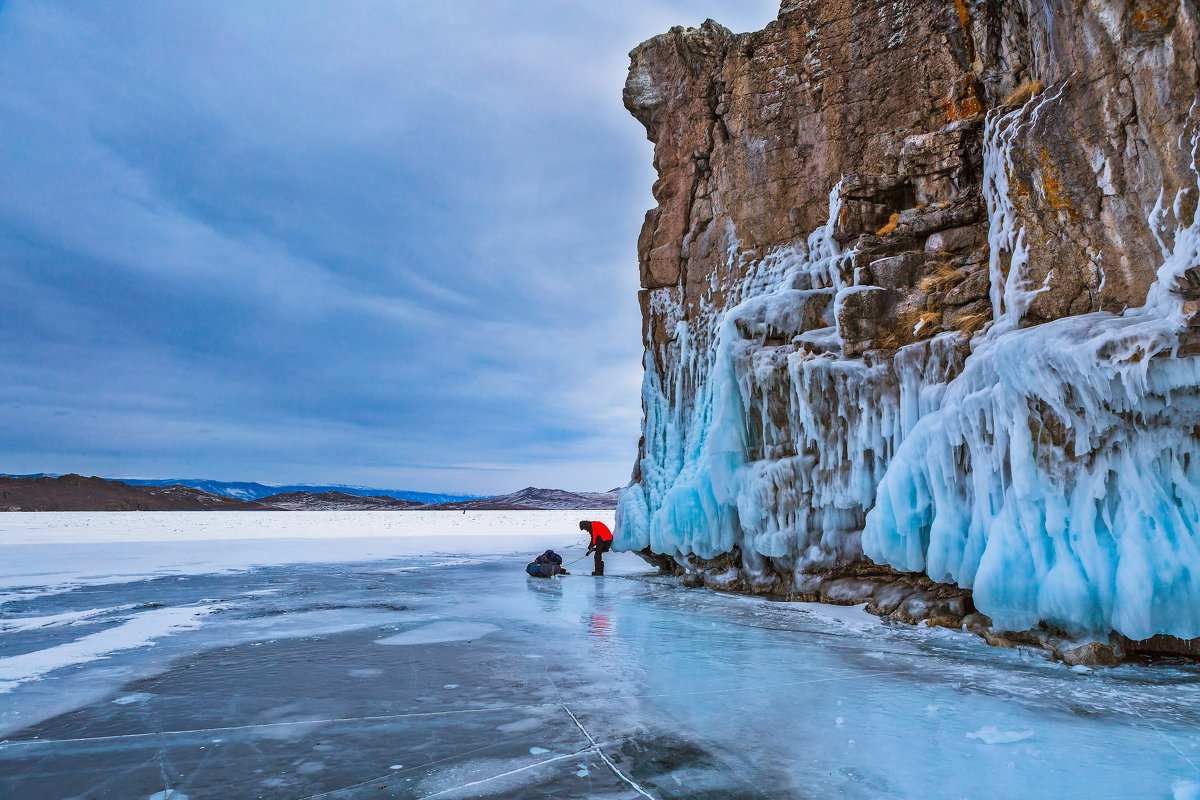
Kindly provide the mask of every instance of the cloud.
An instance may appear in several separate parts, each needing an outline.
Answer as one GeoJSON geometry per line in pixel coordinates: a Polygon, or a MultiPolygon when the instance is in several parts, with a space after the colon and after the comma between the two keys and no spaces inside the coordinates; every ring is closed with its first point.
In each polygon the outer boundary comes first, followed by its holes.
{"type": "Polygon", "coordinates": [[[58,471],[292,481],[340,481],[433,490],[500,491],[527,484],[606,489],[627,479],[638,439],[640,356],[635,240],[653,180],[648,142],[619,102],[629,48],[648,36],[711,16],[736,29],[758,28],[773,16],[774,2],[632,0],[599,5],[560,2],[349,2],[336,7],[314,2],[143,2],[103,5],[17,0],[0,6],[0,125],[7,145],[0,153],[0,292],[2,296],[0,467],[8,471],[58,471]]]}

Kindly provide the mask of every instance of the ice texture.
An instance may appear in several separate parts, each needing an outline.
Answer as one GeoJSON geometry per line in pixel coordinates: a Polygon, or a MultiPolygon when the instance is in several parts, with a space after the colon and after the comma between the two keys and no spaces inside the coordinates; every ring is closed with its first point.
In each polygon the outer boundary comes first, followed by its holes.
{"type": "Polygon", "coordinates": [[[846,294],[865,289],[847,281],[853,253],[842,249],[832,234],[840,208],[840,185],[830,192],[830,219],[801,245],[780,249],[756,263],[742,263],[732,249],[726,268],[730,275],[747,272],[751,277],[713,295],[711,304],[689,321],[678,308],[678,288],[655,289],[651,294],[651,311],[676,329],[668,353],[647,352],[643,396],[646,440],[639,481],[623,494],[618,508],[617,547],[707,558],[741,547],[744,572],[753,581],[770,579],[764,559],[771,559],[775,571],[790,571],[798,577],[807,569],[844,563],[862,556],[859,533],[894,449],[921,416],[937,406],[942,387],[961,368],[961,340],[954,333],[902,348],[890,362],[876,363],[841,357],[842,341],[834,325],[834,311],[846,294]]]}
{"type": "MultiPolygon", "coordinates": [[[[319,553],[305,545],[323,530],[322,515],[301,512],[285,517],[298,537],[289,543],[306,562],[247,568],[230,541],[213,544],[214,560],[188,574],[145,575],[156,551],[173,562],[177,554],[166,542],[141,543],[137,573],[57,592],[59,575],[43,568],[77,556],[80,544],[6,545],[8,514],[0,518],[0,577],[38,592],[0,606],[0,618],[15,622],[90,612],[76,623],[0,630],[0,658],[54,649],[159,612],[221,606],[145,645],[48,672],[0,696],[0,798],[347,798],[554,797],[562,800],[817,797],[831,800],[1090,797],[1195,798],[1200,779],[1200,667],[1194,664],[1125,665],[1085,675],[1019,650],[1002,650],[943,629],[881,624],[861,609],[684,590],[629,554],[611,554],[607,577],[528,578],[526,543],[507,538],[463,554],[455,538],[428,542],[423,556],[410,552],[422,518],[396,513],[395,538],[375,537],[376,547],[407,552],[351,561],[332,547],[319,553]],[[402,647],[377,645],[378,640],[407,633],[425,642],[402,647]],[[9,551],[33,547],[18,567],[9,551]]],[[[161,512],[121,524],[122,514],[88,515],[97,564],[117,563],[128,543],[98,541],[125,523],[183,538],[197,530],[194,519],[161,512]]],[[[212,511],[206,525],[254,536],[257,517],[212,511]]],[[[498,517],[472,512],[474,527],[487,531],[498,517]]],[[[583,553],[579,543],[565,550],[570,559],[583,553]]]]}
{"type": "MultiPolygon", "coordinates": [[[[1061,319],[1025,329],[1019,327],[1028,289],[1021,289],[1019,243],[1007,273],[996,324],[978,339],[961,375],[947,386],[940,408],[924,416],[898,450],[880,486],[878,502],[868,517],[862,543],[866,554],[903,570],[926,571],[932,578],[973,588],[975,605],[1001,627],[1022,630],[1044,620],[1073,631],[1118,632],[1139,640],[1161,632],[1187,638],[1200,636],[1200,445],[1196,431],[1200,400],[1200,359],[1171,357],[1185,323],[1181,299],[1169,291],[1186,269],[1200,266],[1200,222],[1175,229],[1172,244],[1144,306],[1118,314],[1099,312],[1061,319]]],[[[985,153],[985,185],[995,186],[1006,172],[1008,131],[1023,123],[1015,112],[990,120],[985,153]]],[[[1021,242],[1000,192],[987,192],[993,230],[1006,231],[1007,242],[1021,242]]],[[[997,252],[1007,244],[993,240],[993,271],[998,274],[997,252]]]]}
{"type": "MultiPolygon", "coordinates": [[[[468,641],[480,638],[498,630],[496,626],[484,623],[435,622],[398,634],[377,640],[376,644],[386,645],[407,646],[423,645],[459,641],[468,641]]],[[[442,688],[458,688],[451,684],[442,688]]]]}
{"type": "Polygon", "coordinates": [[[11,691],[22,683],[37,679],[53,671],[103,658],[113,652],[151,646],[161,637],[199,627],[201,617],[217,609],[215,605],[206,604],[144,611],[115,627],[106,629],[57,646],[31,652],[0,658],[0,695],[11,691]]]}
{"type": "Polygon", "coordinates": [[[1120,314],[1090,313],[1026,328],[1024,314],[1042,286],[1030,286],[1023,273],[1028,250],[1007,186],[1012,144],[1056,92],[1020,109],[992,111],[985,122],[985,196],[989,213],[990,275],[994,319],[969,345],[955,332],[899,349],[891,359],[847,357],[833,311],[855,290],[849,258],[832,236],[840,205],[838,186],[830,194],[830,219],[803,244],[782,248],[753,263],[734,246],[699,307],[684,312],[680,287],[650,291],[651,320],[674,332],[667,344],[646,351],[643,395],[645,440],[637,481],[620,497],[617,548],[708,558],[741,548],[743,576],[753,583],[788,573],[802,586],[805,573],[863,557],[973,589],[976,606],[1002,628],[1024,629],[1046,620],[1073,633],[1200,636],[1200,482],[1196,420],[1200,418],[1200,358],[1174,356],[1186,323],[1181,299],[1170,291],[1183,271],[1200,265],[1200,223],[1166,225],[1167,218],[1181,219],[1182,192],[1169,214],[1162,201],[1150,215],[1163,245],[1164,261],[1144,306],[1120,314]]]}

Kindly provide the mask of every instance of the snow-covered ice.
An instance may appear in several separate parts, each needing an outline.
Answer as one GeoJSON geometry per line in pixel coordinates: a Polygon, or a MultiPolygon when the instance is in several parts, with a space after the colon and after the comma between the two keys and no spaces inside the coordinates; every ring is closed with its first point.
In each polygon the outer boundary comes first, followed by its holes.
{"type": "Polygon", "coordinates": [[[860,609],[784,603],[682,588],[625,553],[608,555],[610,576],[536,580],[523,574],[524,561],[550,545],[572,560],[584,554],[575,513],[534,512],[529,529],[498,511],[451,515],[458,530],[442,537],[421,536],[421,517],[396,511],[378,528],[371,513],[216,514],[3,515],[0,519],[0,579],[10,599],[0,607],[0,668],[24,676],[0,696],[0,798],[310,798],[314,797],[817,798],[1197,797],[1200,775],[1200,668],[1180,663],[1130,665],[1081,674],[1029,652],[991,648],[961,632],[880,624],[860,609]]]}
{"type": "MultiPolygon", "coordinates": [[[[416,645],[475,640],[499,630],[498,626],[488,623],[458,622],[434,622],[405,632],[377,640],[376,644],[391,645],[416,645]]],[[[457,685],[449,684],[442,688],[457,688],[457,685]]]]}

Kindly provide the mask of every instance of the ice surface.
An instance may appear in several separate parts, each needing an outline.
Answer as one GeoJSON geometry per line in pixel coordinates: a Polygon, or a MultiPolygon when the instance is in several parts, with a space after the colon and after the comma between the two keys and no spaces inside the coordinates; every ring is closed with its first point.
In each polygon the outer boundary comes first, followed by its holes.
{"type": "Polygon", "coordinates": [[[56,670],[101,659],[116,651],[152,646],[158,638],[199,627],[199,618],[217,609],[215,605],[198,605],[148,610],[135,615],[122,624],[55,646],[7,657],[0,657],[0,694],[10,692],[21,683],[36,679],[56,670]]]}
{"type": "Polygon", "coordinates": [[[544,551],[585,540],[576,523],[584,516],[614,523],[612,511],[498,511],[462,513],[441,511],[325,512],[230,512],[217,515],[207,512],[143,512],[101,513],[49,512],[0,516],[0,540],[5,546],[6,563],[0,573],[0,602],[86,586],[174,575],[189,575],[243,570],[258,566],[297,563],[333,563],[407,556],[448,555],[461,564],[465,557],[499,553],[544,551]]]}
{"type": "MultiPolygon", "coordinates": [[[[521,567],[545,542],[526,552],[473,554],[456,562],[453,547],[429,546],[426,554],[364,559],[298,563],[110,581],[4,603],[3,621],[107,610],[70,623],[0,631],[0,659],[51,650],[163,610],[214,609],[154,642],[44,673],[0,697],[0,798],[147,798],[170,791],[193,798],[524,797],[589,798],[818,798],[1192,797],[1200,780],[1200,668],[1183,664],[1133,665],[1081,675],[1034,654],[992,648],[959,632],[880,624],[857,609],[782,603],[682,589],[675,580],[646,574],[635,556],[610,553],[609,576],[531,580],[521,567]],[[378,646],[380,638],[485,629],[487,635],[396,647],[378,646]]],[[[143,575],[160,545],[145,545],[130,573],[143,575]]],[[[297,547],[322,524],[311,514],[296,514],[291,524],[314,526],[293,542],[297,547]]],[[[13,590],[48,591],[53,587],[11,582],[13,590]]],[[[66,545],[45,545],[44,567],[66,545]]],[[[569,561],[583,552],[564,547],[569,561]]]]}
{"type": "Polygon", "coordinates": [[[1200,800],[1200,783],[1188,780],[1179,780],[1174,783],[1172,787],[1173,791],[1173,800],[1200,800]]]}

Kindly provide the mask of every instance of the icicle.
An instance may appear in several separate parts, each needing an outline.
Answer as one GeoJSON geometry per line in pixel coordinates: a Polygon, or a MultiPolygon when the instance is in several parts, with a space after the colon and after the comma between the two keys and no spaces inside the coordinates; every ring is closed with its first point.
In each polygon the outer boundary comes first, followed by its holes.
{"type": "Polygon", "coordinates": [[[1024,227],[1019,225],[1009,180],[1013,170],[1011,150],[1013,143],[1021,131],[1036,124],[1037,117],[1046,104],[1056,101],[1061,96],[1065,83],[1056,94],[1047,96],[1030,107],[1025,106],[1006,113],[990,112],[986,120],[983,161],[984,171],[983,189],[989,217],[988,228],[990,292],[994,323],[997,332],[1019,327],[1023,317],[1033,299],[1048,288],[1049,276],[1041,288],[1029,289],[1023,272],[1029,256],[1024,227]]]}
{"type": "MultiPolygon", "coordinates": [[[[932,578],[973,588],[976,606],[999,626],[1020,630],[1046,620],[1072,631],[1101,633],[1115,630],[1137,639],[1163,632],[1186,638],[1200,636],[1200,359],[1168,357],[1185,323],[1181,298],[1171,292],[1184,271],[1200,266],[1200,219],[1178,229],[1144,306],[1118,315],[1101,312],[1065,318],[1019,330],[1019,303],[1006,305],[1004,315],[978,342],[962,373],[945,388],[940,408],[922,417],[901,445],[880,486],[861,541],[867,555],[904,570],[926,571],[932,578]]],[[[993,230],[1013,231],[1008,208],[989,202],[993,230]]],[[[1151,213],[1151,225],[1161,222],[1161,201],[1151,213]]],[[[988,141],[1006,141],[991,130],[988,141]]]]}
{"type": "MultiPolygon", "coordinates": [[[[845,284],[854,252],[844,252],[832,233],[841,208],[840,184],[829,193],[830,220],[811,234],[802,245],[782,248],[746,265],[731,246],[726,265],[748,278],[731,289],[727,310],[693,316],[691,337],[678,330],[669,355],[648,361],[643,391],[646,442],[640,482],[624,494],[618,513],[618,546],[633,550],[648,546],[659,553],[713,557],[740,545],[749,576],[766,575],[766,559],[774,560],[776,568],[796,571],[839,564],[862,556],[858,538],[877,485],[899,440],[938,400],[930,382],[943,383],[959,368],[958,335],[951,334],[901,350],[894,365],[818,356],[795,345],[793,340],[820,341],[824,348],[841,351],[832,313],[837,297],[856,288],[845,284]]],[[[664,324],[682,317],[676,288],[652,292],[651,309],[664,324]]]]}

